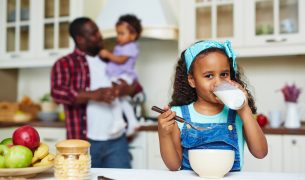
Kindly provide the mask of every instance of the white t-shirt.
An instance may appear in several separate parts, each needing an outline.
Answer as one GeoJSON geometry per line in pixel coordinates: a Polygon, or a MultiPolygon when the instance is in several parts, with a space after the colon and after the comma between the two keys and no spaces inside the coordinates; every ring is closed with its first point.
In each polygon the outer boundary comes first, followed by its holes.
{"type": "MultiPolygon", "coordinates": [[[[120,105],[118,99],[116,99],[110,104],[102,102],[89,101],[87,107],[87,137],[94,140],[99,140],[103,141],[107,140],[114,139],[122,135],[124,131],[116,136],[110,136],[110,131],[113,125],[114,118],[123,118],[123,115],[119,116],[114,114],[116,107],[120,105]]],[[[110,87],[111,85],[109,78],[106,74],[106,68],[107,64],[101,60],[98,56],[93,57],[91,56],[86,56],[87,61],[89,66],[90,78],[90,90],[95,90],[102,87],[110,87]]]]}

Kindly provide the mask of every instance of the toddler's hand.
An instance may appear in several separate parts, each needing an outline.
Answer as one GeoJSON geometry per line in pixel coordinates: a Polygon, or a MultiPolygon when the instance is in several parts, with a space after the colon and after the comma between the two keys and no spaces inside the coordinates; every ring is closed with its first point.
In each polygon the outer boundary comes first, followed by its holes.
{"type": "Polygon", "coordinates": [[[99,56],[103,58],[108,58],[109,51],[105,49],[103,49],[99,52],[99,56]]]}
{"type": "Polygon", "coordinates": [[[168,106],[164,107],[165,108],[163,109],[167,111],[163,113],[158,116],[158,131],[160,136],[166,136],[171,134],[172,133],[175,122],[174,118],[176,115],[176,113],[170,110],[168,106]]]}

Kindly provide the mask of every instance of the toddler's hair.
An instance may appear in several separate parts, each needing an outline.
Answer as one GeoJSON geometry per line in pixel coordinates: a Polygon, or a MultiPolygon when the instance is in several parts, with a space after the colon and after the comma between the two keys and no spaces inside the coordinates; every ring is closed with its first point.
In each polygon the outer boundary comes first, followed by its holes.
{"type": "Polygon", "coordinates": [[[136,39],[134,40],[138,40],[141,34],[142,30],[141,20],[134,15],[130,14],[128,14],[120,16],[119,20],[117,21],[116,26],[120,25],[124,23],[127,23],[129,26],[128,27],[130,31],[131,32],[136,34],[136,39]]]}
{"type": "MultiPolygon", "coordinates": [[[[185,51],[183,51],[180,58],[177,63],[175,76],[173,88],[172,101],[168,104],[171,106],[177,106],[186,105],[196,101],[197,99],[197,94],[195,88],[193,88],[189,85],[188,80],[188,75],[185,62],[184,55],[185,51]]],[[[240,84],[247,91],[248,95],[248,101],[249,107],[250,107],[253,114],[256,114],[257,109],[255,105],[254,99],[248,88],[248,85],[242,80],[241,79],[242,74],[239,67],[238,66],[237,72],[234,73],[232,62],[228,57],[228,60],[230,64],[230,72],[231,80],[232,80],[240,84]]],[[[193,65],[196,60],[198,56],[205,56],[210,53],[217,52],[219,52],[227,56],[225,52],[221,49],[217,48],[209,48],[199,53],[195,58],[195,59],[190,67],[190,69],[189,73],[193,75],[193,65]]]]}

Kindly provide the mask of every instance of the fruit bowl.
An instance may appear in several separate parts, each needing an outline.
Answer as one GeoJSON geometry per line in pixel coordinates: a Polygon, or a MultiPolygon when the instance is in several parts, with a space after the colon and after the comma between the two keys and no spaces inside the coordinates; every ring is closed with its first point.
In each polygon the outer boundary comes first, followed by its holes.
{"type": "Polygon", "coordinates": [[[19,168],[0,168],[0,177],[21,177],[28,178],[33,177],[39,173],[43,172],[53,167],[53,164],[49,164],[51,165],[35,167],[19,168]]]}

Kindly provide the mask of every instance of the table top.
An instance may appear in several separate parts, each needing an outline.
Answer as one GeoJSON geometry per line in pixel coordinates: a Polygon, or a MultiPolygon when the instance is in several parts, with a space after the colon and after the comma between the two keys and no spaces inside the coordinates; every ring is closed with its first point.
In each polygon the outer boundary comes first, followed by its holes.
{"type": "MultiPolygon", "coordinates": [[[[136,179],[144,180],[142,179],[149,180],[163,180],[161,179],[168,180],[201,180],[206,178],[200,178],[197,174],[192,171],[185,170],[177,171],[159,170],[137,169],[123,169],[101,168],[91,168],[91,180],[97,180],[99,176],[103,176],[109,179],[138,180],[136,179]]],[[[302,173],[283,173],[261,172],[246,172],[240,171],[242,172],[233,172],[229,173],[222,179],[226,179],[243,180],[247,179],[252,180],[252,179],[266,180],[274,179],[279,180],[305,180],[305,173],[301,174],[302,173]]],[[[30,179],[37,180],[55,180],[53,173],[49,171],[50,172],[39,174],[35,177],[30,179]]]]}

